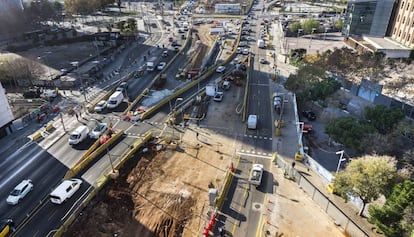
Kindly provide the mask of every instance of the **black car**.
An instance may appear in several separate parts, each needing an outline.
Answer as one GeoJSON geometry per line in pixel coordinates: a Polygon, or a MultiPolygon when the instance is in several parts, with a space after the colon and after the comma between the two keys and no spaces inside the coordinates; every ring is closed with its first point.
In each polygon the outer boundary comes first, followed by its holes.
{"type": "Polygon", "coordinates": [[[305,111],[302,111],[302,116],[306,118],[310,121],[312,121],[316,119],[316,116],[314,112],[309,110],[305,111]]]}

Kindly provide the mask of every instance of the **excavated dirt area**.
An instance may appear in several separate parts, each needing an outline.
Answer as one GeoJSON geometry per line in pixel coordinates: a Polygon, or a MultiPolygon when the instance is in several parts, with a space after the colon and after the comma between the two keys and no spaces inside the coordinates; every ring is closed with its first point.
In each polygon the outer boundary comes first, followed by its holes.
{"type": "Polygon", "coordinates": [[[218,152],[213,146],[205,145],[199,145],[194,132],[186,132],[180,145],[176,150],[167,149],[163,151],[145,155],[139,158],[135,158],[126,163],[120,172],[120,176],[106,187],[92,203],[84,210],[64,236],[70,237],[91,236],[135,236],[144,237],[155,236],[159,237],[186,236],[196,236],[200,234],[209,219],[207,214],[212,212],[208,204],[208,193],[209,187],[216,187],[223,182],[226,169],[218,167],[226,167],[231,157],[222,151],[218,152]]]}

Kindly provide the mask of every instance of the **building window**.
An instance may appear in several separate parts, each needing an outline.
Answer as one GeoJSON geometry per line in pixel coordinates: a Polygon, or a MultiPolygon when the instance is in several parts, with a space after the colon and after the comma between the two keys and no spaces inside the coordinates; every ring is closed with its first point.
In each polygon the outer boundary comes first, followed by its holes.
{"type": "Polygon", "coordinates": [[[403,32],[402,40],[403,38],[404,40],[406,33],[407,32],[403,32]]]}
{"type": "Polygon", "coordinates": [[[399,22],[400,16],[399,14],[397,17],[397,22],[399,22]]]}
{"type": "Polygon", "coordinates": [[[405,17],[403,17],[402,25],[403,24],[405,23],[405,17]]]}
{"type": "Polygon", "coordinates": [[[410,38],[410,34],[408,34],[406,39],[409,43],[410,38]]]}
{"type": "Polygon", "coordinates": [[[394,28],[393,34],[395,35],[396,34],[396,30],[398,29],[394,28]]]}
{"type": "Polygon", "coordinates": [[[401,35],[401,30],[399,30],[398,37],[402,36],[401,35]]]}
{"type": "Polygon", "coordinates": [[[403,0],[401,7],[402,10],[404,6],[404,2],[403,0]]]}
{"type": "Polygon", "coordinates": [[[407,10],[409,10],[410,4],[411,3],[408,3],[406,9],[407,10]]]}

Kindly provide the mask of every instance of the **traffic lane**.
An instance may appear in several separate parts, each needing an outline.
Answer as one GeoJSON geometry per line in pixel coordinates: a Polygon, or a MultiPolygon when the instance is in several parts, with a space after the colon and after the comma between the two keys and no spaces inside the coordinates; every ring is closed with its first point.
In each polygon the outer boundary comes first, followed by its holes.
{"type": "Polygon", "coordinates": [[[263,84],[257,83],[253,80],[249,84],[250,88],[249,90],[250,94],[249,97],[248,110],[248,114],[256,114],[258,117],[257,128],[259,128],[255,130],[255,134],[263,136],[260,132],[261,129],[271,130],[271,113],[269,113],[270,106],[269,103],[269,93],[268,84],[263,84]]]}
{"type": "Polygon", "coordinates": [[[30,218],[29,222],[20,228],[15,232],[15,237],[25,237],[29,236],[34,237],[49,236],[55,231],[68,219],[71,214],[75,212],[79,214],[81,210],[78,209],[78,208],[86,198],[87,196],[93,189],[88,183],[84,181],[81,185],[79,190],[68,200],[61,204],[55,204],[51,202],[48,198],[37,211],[30,218]]]}
{"type": "Polygon", "coordinates": [[[16,224],[20,223],[32,209],[36,207],[49,190],[49,185],[55,180],[60,180],[59,175],[66,170],[65,166],[60,163],[44,150],[40,147],[33,144],[27,152],[23,151],[23,154],[19,154],[22,159],[23,164],[20,163],[17,165],[22,167],[14,169],[12,174],[9,173],[6,177],[11,178],[1,189],[5,191],[0,194],[1,201],[0,204],[0,212],[4,218],[12,218],[16,224]],[[34,185],[34,189],[18,204],[13,206],[6,203],[6,199],[9,193],[17,185],[24,179],[31,179],[34,185]]]}

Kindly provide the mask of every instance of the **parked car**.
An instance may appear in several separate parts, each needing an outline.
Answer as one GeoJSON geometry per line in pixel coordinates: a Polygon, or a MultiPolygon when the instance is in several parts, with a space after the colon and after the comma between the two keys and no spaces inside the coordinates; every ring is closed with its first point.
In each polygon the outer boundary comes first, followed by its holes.
{"type": "Polygon", "coordinates": [[[245,48],[245,50],[244,48],[242,54],[244,55],[248,55],[249,53],[249,49],[245,48]]]}
{"type": "Polygon", "coordinates": [[[160,62],[158,66],[157,65],[157,70],[161,71],[162,70],[165,68],[166,64],[166,62],[160,62]]]}
{"type": "Polygon", "coordinates": [[[162,54],[162,57],[167,57],[168,55],[168,51],[166,50],[164,50],[162,54]]]}
{"type": "Polygon", "coordinates": [[[302,116],[306,118],[310,121],[312,121],[316,119],[316,116],[314,112],[310,110],[305,110],[307,111],[302,111],[302,116]]]}
{"type": "Polygon", "coordinates": [[[92,139],[96,139],[100,137],[102,133],[104,133],[107,129],[108,127],[106,123],[98,123],[94,129],[89,133],[90,138],[92,139]]]}
{"type": "Polygon", "coordinates": [[[216,72],[221,73],[223,73],[225,71],[226,67],[224,66],[219,66],[216,70],[216,72]]]}
{"type": "Polygon", "coordinates": [[[16,186],[10,193],[6,201],[7,201],[7,203],[11,205],[15,205],[19,203],[31,190],[33,190],[34,185],[30,179],[25,179],[16,186]]]}
{"type": "Polygon", "coordinates": [[[108,103],[104,100],[103,100],[99,102],[98,102],[95,107],[94,110],[96,112],[101,112],[106,108],[107,104],[108,103]]]}

